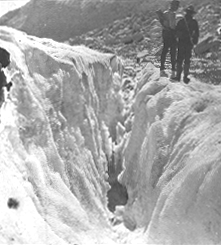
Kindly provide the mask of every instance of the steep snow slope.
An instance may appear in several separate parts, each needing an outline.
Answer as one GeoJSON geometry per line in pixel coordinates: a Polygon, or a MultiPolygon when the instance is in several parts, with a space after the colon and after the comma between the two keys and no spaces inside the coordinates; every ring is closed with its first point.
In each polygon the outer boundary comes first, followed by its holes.
{"type": "Polygon", "coordinates": [[[38,39],[8,28],[0,28],[0,45],[10,51],[12,55],[11,69],[7,73],[8,77],[12,76],[14,85],[10,96],[1,108],[0,141],[0,193],[1,197],[0,232],[0,243],[31,244],[92,244],[97,243],[102,244],[111,242],[111,234],[109,230],[107,203],[106,193],[109,187],[106,181],[107,177],[107,159],[103,150],[103,141],[101,133],[102,125],[110,126],[115,119],[121,112],[118,107],[119,97],[113,87],[114,82],[118,82],[122,73],[120,60],[112,55],[102,54],[81,46],[72,47],[45,39],[38,39]]]}
{"type": "Polygon", "coordinates": [[[220,175],[221,171],[221,87],[209,86],[196,81],[192,78],[192,82],[188,85],[169,82],[167,78],[159,78],[159,74],[153,66],[149,65],[143,71],[143,76],[138,85],[139,90],[134,105],[134,119],[132,131],[124,153],[124,170],[119,178],[126,187],[130,198],[125,208],[124,221],[128,228],[132,230],[139,228],[145,229],[145,242],[157,244],[219,244],[221,237],[221,191],[220,187],[221,183],[220,175]]]}

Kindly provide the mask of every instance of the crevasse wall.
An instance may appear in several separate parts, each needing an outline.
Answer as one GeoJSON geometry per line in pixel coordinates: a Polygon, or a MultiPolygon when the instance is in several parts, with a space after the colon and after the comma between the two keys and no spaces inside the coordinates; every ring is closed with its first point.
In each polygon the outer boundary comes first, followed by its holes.
{"type": "Polygon", "coordinates": [[[118,90],[114,89],[114,83],[118,88],[122,70],[121,61],[113,55],[102,54],[82,46],[72,47],[49,40],[31,37],[12,29],[1,27],[0,32],[0,45],[8,50],[11,54],[12,61],[10,71],[7,71],[7,77],[12,77],[13,86],[10,96],[1,108],[0,141],[0,176],[1,213],[0,218],[0,243],[51,244],[89,244],[100,243],[105,244],[111,242],[108,219],[107,202],[106,194],[109,187],[106,181],[107,177],[107,158],[104,151],[104,138],[101,132],[102,124],[109,128],[114,128],[116,118],[121,117],[122,102],[118,90]],[[10,198],[17,201],[18,205],[9,207],[8,202],[10,198]]]}
{"type": "Polygon", "coordinates": [[[143,71],[143,76],[138,85],[139,90],[136,96],[134,106],[134,120],[132,130],[124,152],[124,169],[119,178],[120,182],[125,185],[128,191],[129,199],[124,211],[124,222],[127,227],[132,230],[139,228],[144,231],[144,237],[145,243],[156,244],[219,244],[221,237],[220,227],[221,223],[221,191],[220,187],[221,181],[220,177],[221,169],[221,88],[204,84],[192,79],[190,84],[172,83],[166,78],[159,78],[157,70],[150,64],[143,71]]]}
{"type": "Polygon", "coordinates": [[[221,88],[203,84],[192,78],[190,84],[172,83],[166,78],[159,78],[159,74],[153,66],[149,65],[142,71],[143,75],[136,88],[136,95],[129,120],[124,126],[117,124],[124,121],[124,107],[120,90],[122,71],[121,60],[110,54],[102,54],[84,47],[72,47],[46,39],[39,39],[11,29],[0,27],[0,45],[10,51],[12,56],[11,68],[7,72],[7,77],[12,79],[14,84],[9,97],[1,108],[0,141],[0,244],[111,244],[115,242],[130,244],[219,244],[221,238],[220,227],[221,203],[220,183],[221,137],[221,88]],[[120,182],[127,188],[129,198],[125,207],[118,207],[114,220],[107,209],[107,163],[111,155],[113,150],[118,163],[123,155],[123,170],[119,177],[120,182]],[[125,226],[134,232],[124,231],[120,215],[122,215],[125,226]],[[115,227],[110,226],[109,217],[115,227]]]}

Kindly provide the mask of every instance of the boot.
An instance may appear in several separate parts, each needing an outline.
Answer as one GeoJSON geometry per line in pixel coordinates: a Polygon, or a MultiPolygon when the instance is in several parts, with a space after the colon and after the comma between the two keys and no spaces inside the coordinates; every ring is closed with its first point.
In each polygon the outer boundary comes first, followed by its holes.
{"type": "Polygon", "coordinates": [[[190,79],[188,78],[190,66],[189,64],[185,64],[184,67],[184,75],[183,79],[184,83],[187,83],[185,84],[189,83],[190,79]]]}
{"type": "Polygon", "coordinates": [[[183,80],[184,83],[188,84],[190,82],[190,78],[186,77],[184,77],[183,80]]]}
{"type": "Polygon", "coordinates": [[[168,77],[168,76],[165,70],[160,70],[160,77],[168,77]]]}

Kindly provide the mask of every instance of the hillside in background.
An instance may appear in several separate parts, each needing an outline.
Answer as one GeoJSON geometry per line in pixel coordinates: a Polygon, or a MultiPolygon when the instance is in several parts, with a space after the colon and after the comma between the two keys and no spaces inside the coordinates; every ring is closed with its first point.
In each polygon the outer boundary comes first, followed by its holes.
{"type": "MultiPolygon", "coordinates": [[[[136,12],[124,18],[115,21],[102,28],[96,28],[96,29],[78,36],[73,37],[69,39],[68,43],[72,45],[78,45],[82,44],[94,49],[104,52],[111,52],[117,54],[123,58],[128,69],[128,73],[132,78],[136,77],[139,70],[146,65],[146,63],[151,62],[157,67],[159,67],[160,55],[162,46],[161,29],[160,23],[156,18],[155,10],[159,8],[164,9],[169,6],[165,2],[161,0],[152,2],[152,4],[146,2],[148,7],[144,11],[136,12]]],[[[221,8],[219,0],[205,1],[181,1],[181,6],[178,11],[177,16],[183,16],[185,7],[190,3],[194,5],[197,12],[195,16],[199,24],[200,32],[200,36],[199,43],[196,48],[196,53],[193,52],[191,71],[192,74],[207,83],[211,83],[216,84],[220,83],[221,69],[221,8]]],[[[168,55],[167,68],[170,69],[170,60],[168,55]]]]}
{"type": "MultiPolygon", "coordinates": [[[[159,0],[155,1],[147,0],[97,0],[92,1],[86,0],[43,0],[39,1],[35,0],[31,0],[28,4],[18,9],[12,11],[0,18],[0,25],[6,25],[26,32],[26,33],[40,37],[47,37],[59,41],[63,41],[75,36],[80,35],[92,30],[103,27],[110,24],[116,20],[125,18],[126,17],[135,14],[151,17],[155,14],[155,10],[159,8],[165,8],[168,6],[169,0],[159,0]]],[[[192,0],[186,0],[180,3],[183,5],[188,4],[192,0]]],[[[200,1],[195,1],[195,4],[201,3],[200,1]]]]}
{"type": "MultiPolygon", "coordinates": [[[[0,25],[6,25],[26,32],[26,33],[40,37],[47,37],[59,41],[67,40],[68,38],[83,34],[89,31],[106,26],[116,20],[125,18],[127,16],[135,14],[142,16],[150,17],[154,14],[156,9],[160,8],[164,9],[168,6],[169,0],[158,0],[154,1],[148,0],[98,0],[91,1],[87,0],[42,0],[40,1],[32,0],[21,8],[14,10],[1,17],[0,21],[0,25]]],[[[218,0],[208,1],[209,0],[200,1],[196,1],[186,0],[181,2],[181,6],[184,6],[192,2],[197,8],[201,5],[213,2],[215,8],[216,6],[215,1],[218,5],[218,0]]]]}
{"type": "Polygon", "coordinates": [[[12,11],[1,18],[0,24],[10,26],[17,29],[22,30],[32,35],[51,38],[58,41],[64,41],[71,37],[82,34],[86,32],[110,23],[117,19],[125,17],[129,13],[135,11],[139,11],[139,7],[143,0],[133,1],[104,0],[106,1],[98,0],[93,1],[83,0],[42,0],[40,1],[32,0],[23,7],[16,10],[12,11]]]}
{"type": "MultiPolygon", "coordinates": [[[[159,23],[156,19],[155,11],[160,8],[165,10],[169,5],[169,1],[159,0],[154,1],[146,0],[133,0],[123,1],[119,0],[105,1],[98,0],[94,1],[78,0],[45,0],[39,1],[33,0],[24,6],[8,13],[0,19],[0,25],[6,25],[25,32],[34,36],[50,38],[58,41],[62,41],[72,45],[84,45],[102,52],[110,52],[120,56],[124,59],[126,66],[129,64],[129,72],[132,79],[137,73],[147,62],[151,61],[155,66],[159,67],[159,57],[162,45],[161,38],[161,28],[159,23]],[[142,61],[138,65],[137,61],[142,61]]],[[[202,42],[199,53],[193,57],[191,72],[203,81],[217,84],[221,73],[221,20],[221,8],[219,0],[208,1],[208,0],[199,1],[186,0],[181,2],[181,6],[178,14],[183,16],[183,9],[190,3],[194,5],[197,11],[196,18],[198,20],[200,28],[200,42],[202,42]]]]}

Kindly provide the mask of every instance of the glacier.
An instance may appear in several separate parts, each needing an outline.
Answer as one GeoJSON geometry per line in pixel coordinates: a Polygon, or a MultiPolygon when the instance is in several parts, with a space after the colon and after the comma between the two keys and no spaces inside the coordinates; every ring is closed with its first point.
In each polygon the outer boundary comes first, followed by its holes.
{"type": "Polygon", "coordinates": [[[202,83],[191,77],[191,84],[177,83],[172,83],[166,78],[159,78],[159,72],[151,63],[143,69],[140,81],[137,86],[139,90],[133,104],[134,116],[133,128],[124,153],[124,169],[118,179],[127,188],[129,199],[125,207],[124,216],[125,225],[131,230],[142,228],[145,244],[219,244],[221,239],[220,225],[221,219],[221,193],[220,189],[221,153],[221,87],[202,83]]]}
{"type": "Polygon", "coordinates": [[[0,244],[7,244],[175,244],[219,244],[221,237],[220,225],[221,219],[220,163],[221,155],[221,87],[202,83],[192,78],[190,84],[172,83],[166,78],[159,77],[159,71],[150,63],[144,68],[128,106],[123,99],[123,61],[114,54],[106,54],[81,46],[71,46],[48,39],[34,37],[8,27],[0,27],[0,45],[11,53],[11,65],[6,71],[7,77],[13,82],[13,86],[1,108],[0,139],[0,198],[0,244]],[[111,188],[111,182],[117,180],[126,188],[128,195],[127,203],[117,206],[112,213],[108,208],[108,192],[111,188]],[[111,173],[109,167],[115,169],[111,173]]]}
{"type": "Polygon", "coordinates": [[[103,124],[111,128],[115,123],[121,112],[118,108],[119,96],[115,96],[114,83],[118,86],[119,78],[122,74],[122,66],[119,58],[113,55],[101,54],[82,46],[72,47],[45,39],[39,39],[11,29],[2,27],[0,31],[1,39],[1,46],[5,48],[11,53],[12,61],[6,76],[11,78],[13,86],[10,96],[2,106],[1,113],[0,135],[1,139],[1,163],[0,172],[2,208],[0,218],[0,243],[55,244],[66,244],[70,243],[91,244],[110,240],[107,235],[102,235],[99,229],[107,232],[110,228],[108,222],[107,198],[106,194],[109,187],[107,180],[107,163],[101,130],[103,124]],[[16,210],[7,207],[7,203],[10,198],[17,200],[19,204],[16,210]]]}

